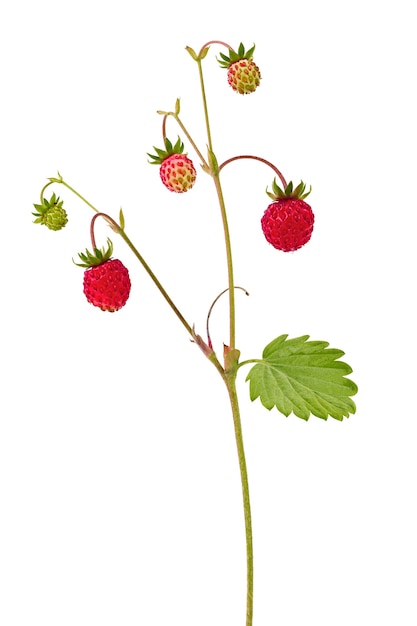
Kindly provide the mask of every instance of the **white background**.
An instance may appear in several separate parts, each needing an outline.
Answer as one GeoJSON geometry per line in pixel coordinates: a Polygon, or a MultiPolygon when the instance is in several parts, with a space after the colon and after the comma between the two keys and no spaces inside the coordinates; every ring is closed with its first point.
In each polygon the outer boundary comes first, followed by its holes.
{"type": "MultiPolygon", "coordinates": [[[[1,205],[0,586],[1,626],[163,626],[243,626],[245,618],[245,553],[240,484],[231,417],[220,377],[193,344],[131,252],[114,236],[115,253],[130,269],[133,286],[128,305],[113,316],[88,305],[82,293],[82,271],[70,260],[89,245],[91,210],[63,188],[59,188],[71,221],[59,234],[32,224],[31,211],[47,178],[59,172],[97,207],[116,216],[123,205],[128,233],[187,318],[203,334],[208,306],[227,283],[219,213],[210,179],[201,172],[192,192],[176,197],[161,186],[157,168],[148,165],[146,153],[161,144],[161,121],[156,109],[171,109],[181,96],[182,119],[203,151],[206,143],[197,68],[184,46],[198,48],[211,39],[257,46],[255,57],[263,79],[255,95],[242,97],[232,92],[215,60],[222,48],[213,45],[204,65],[214,147],[220,161],[238,154],[254,154],[273,161],[287,178],[311,184],[316,223],[312,241],[296,254],[280,254],[265,242],[258,222],[269,201],[264,189],[272,183],[273,171],[257,162],[242,161],[226,167],[222,178],[231,227],[236,283],[250,291],[250,298],[237,291],[237,343],[244,359],[260,357],[263,347],[279,334],[308,335],[344,350],[359,388],[356,414],[345,421],[288,418],[250,402],[243,370],[238,378],[252,498],[255,559],[255,626],[416,624],[416,561],[415,254],[415,36],[411,2],[265,2],[246,3],[102,2],[4,2],[0,17],[1,89],[1,205]]],[[[214,309],[211,328],[217,351],[228,340],[227,296],[214,309]]],[[[179,131],[171,119],[167,132],[174,141],[179,131]]],[[[104,242],[109,230],[100,224],[96,234],[104,242]]]]}

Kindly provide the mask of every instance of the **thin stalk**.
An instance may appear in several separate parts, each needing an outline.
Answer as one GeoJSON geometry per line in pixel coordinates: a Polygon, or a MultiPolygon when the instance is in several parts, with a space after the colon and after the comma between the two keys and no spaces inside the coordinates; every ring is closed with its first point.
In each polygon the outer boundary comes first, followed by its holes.
{"type": "Polygon", "coordinates": [[[229,293],[229,347],[234,350],[236,343],[235,300],[233,265],[231,242],[226,209],[223,194],[219,176],[219,172],[217,164],[213,162],[215,159],[213,149],[208,111],[202,68],[201,57],[197,62],[199,70],[200,81],[208,142],[208,148],[212,175],[216,189],[221,213],[224,234],[227,262],[228,281],[229,293]]]}
{"type": "Polygon", "coordinates": [[[62,184],[66,187],[77,196],[84,202],[92,209],[96,212],[98,213],[100,211],[96,208],[88,201],[78,192],[67,183],[63,180],[56,180],[52,182],[58,182],[62,184]]]}
{"type": "Polygon", "coordinates": [[[140,262],[158,289],[173,311],[191,336],[195,338],[195,333],[193,329],[183,316],[151,269],[137,249],[124,231],[121,228],[118,233],[129,247],[140,262]]]}
{"type": "Polygon", "coordinates": [[[229,347],[234,350],[236,343],[235,302],[233,265],[231,243],[230,234],[227,217],[224,199],[219,177],[216,173],[213,177],[219,202],[223,226],[226,251],[229,292],[229,331],[230,335],[229,342],[229,347]]]}
{"type": "Polygon", "coordinates": [[[202,95],[204,111],[206,127],[208,143],[209,151],[213,151],[212,143],[210,126],[208,112],[207,101],[204,82],[202,67],[202,62],[200,57],[197,61],[199,71],[200,83],[202,95]]]}
{"type": "Polygon", "coordinates": [[[284,189],[288,186],[286,180],[278,168],[273,164],[267,160],[263,158],[257,156],[249,155],[240,155],[228,159],[219,166],[219,173],[223,167],[232,162],[236,160],[243,159],[253,159],[263,163],[267,165],[273,169],[276,174],[280,179],[284,189]]]}
{"type": "Polygon", "coordinates": [[[201,153],[198,148],[188,131],[182,122],[177,114],[173,114],[173,116],[182,130],[184,134],[187,138],[190,143],[201,160],[202,164],[208,169],[209,167],[204,157],[201,153]]]}
{"type": "Polygon", "coordinates": [[[207,133],[209,161],[214,182],[219,202],[223,225],[227,262],[229,297],[229,310],[230,340],[229,345],[225,350],[225,370],[222,376],[227,387],[232,412],[242,488],[246,544],[247,566],[246,622],[246,626],[252,626],[253,620],[253,590],[254,582],[252,526],[248,475],[245,455],[238,397],[236,387],[236,376],[239,353],[235,348],[235,293],[232,254],[230,235],[225,204],[219,174],[219,169],[213,149],[202,68],[201,58],[199,56],[197,60],[199,71],[203,102],[207,133]]]}
{"type": "Polygon", "coordinates": [[[240,471],[242,490],[245,526],[247,565],[247,585],[246,608],[246,626],[252,626],[253,620],[253,596],[254,578],[253,555],[253,540],[249,486],[247,469],[242,430],[239,405],[235,382],[236,380],[236,372],[230,375],[226,373],[224,378],[228,391],[233,417],[235,435],[240,471]]]}

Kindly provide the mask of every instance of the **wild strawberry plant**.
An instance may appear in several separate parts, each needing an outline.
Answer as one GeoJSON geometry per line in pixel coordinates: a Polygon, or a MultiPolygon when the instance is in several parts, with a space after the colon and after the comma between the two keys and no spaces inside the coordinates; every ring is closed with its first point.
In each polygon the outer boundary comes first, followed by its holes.
{"type": "Polygon", "coordinates": [[[208,312],[205,333],[199,333],[184,316],[127,234],[122,209],[116,219],[98,210],[59,175],[48,179],[40,194],[40,203],[35,204],[34,223],[41,224],[56,232],[66,226],[68,217],[62,201],[54,192],[49,200],[44,196],[48,186],[56,184],[66,188],[80,198],[95,212],[90,229],[92,249],[79,254],[79,265],[84,268],[84,293],[88,302],[105,311],[115,312],[125,305],[129,297],[131,285],[128,269],[118,260],[113,258],[113,242],[108,238],[107,246],[97,247],[93,229],[97,218],[101,217],[132,251],[203,355],[213,364],[227,389],[234,425],[242,487],[247,561],[246,626],[253,626],[253,583],[254,579],[252,531],[249,485],[236,383],[237,375],[248,366],[252,366],[246,376],[251,400],[259,398],[263,406],[269,410],[275,408],[285,416],[294,415],[307,421],[311,415],[327,420],[329,416],[339,421],[356,411],[352,397],[357,391],[357,385],[348,377],[352,371],[349,365],[340,360],[344,354],[341,350],[330,348],[326,341],[311,340],[308,335],[292,338],[283,333],[271,340],[260,356],[242,361],[235,337],[236,317],[235,290],[242,288],[235,286],[232,250],[226,207],[221,181],[221,172],[229,163],[241,159],[255,159],[273,170],[274,176],[268,196],[272,201],[260,217],[260,226],[268,243],[282,253],[297,250],[308,243],[313,233],[314,217],[312,208],[305,200],[310,193],[303,181],[296,185],[287,181],[275,165],[262,157],[251,155],[237,155],[220,164],[213,147],[202,65],[212,45],[225,47],[228,54],[220,53],[219,65],[226,70],[228,83],[237,94],[251,94],[259,87],[261,79],[259,68],[253,61],[255,46],[246,51],[242,43],[236,50],[222,41],[208,41],[197,53],[190,47],[185,48],[197,65],[202,96],[208,146],[203,150],[197,146],[180,116],[180,102],[178,98],[172,111],[157,111],[162,117],[162,147],[153,147],[154,153],[147,153],[151,164],[158,165],[162,183],[172,193],[184,193],[190,191],[203,174],[215,186],[221,216],[227,263],[228,286],[215,299],[208,312]],[[222,354],[215,353],[209,331],[209,318],[215,302],[226,292],[228,297],[229,337],[222,354]],[[172,118],[181,134],[173,142],[166,135],[167,121],[172,118]],[[199,161],[202,174],[198,174],[191,158],[185,153],[183,137],[199,161]]]}

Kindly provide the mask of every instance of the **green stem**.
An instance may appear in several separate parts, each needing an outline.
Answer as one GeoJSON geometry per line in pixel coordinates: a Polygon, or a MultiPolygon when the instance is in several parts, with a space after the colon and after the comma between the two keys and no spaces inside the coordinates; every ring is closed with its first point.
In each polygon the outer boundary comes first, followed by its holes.
{"type": "Polygon", "coordinates": [[[227,387],[233,418],[236,444],[240,471],[242,490],[246,540],[247,572],[246,617],[246,626],[252,626],[253,620],[253,583],[254,579],[252,526],[248,475],[245,455],[238,397],[236,387],[236,375],[238,367],[239,352],[235,348],[235,293],[232,254],[230,235],[226,210],[219,174],[219,169],[213,149],[202,68],[201,58],[199,56],[197,60],[199,71],[208,141],[208,149],[210,166],[219,202],[223,225],[227,262],[229,297],[229,310],[230,338],[229,347],[225,347],[225,369],[222,376],[227,387]]]}
{"type": "Polygon", "coordinates": [[[173,113],[172,114],[172,115],[180,127],[197,154],[201,160],[204,167],[209,171],[209,167],[201,152],[199,150],[197,146],[186,128],[182,122],[177,114],[173,113]]]}
{"type": "Polygon", "coordinates": [[[183,316],[151,269],[127,235],[124,230],[120,229],[119,234],[140,262],[162,295],[176,315],[182,324],[193,338],[195,337],[195,333],[193,329],[183,316]]]}
{"type": "Polygon", "coordinates": [[[234,350],[236,343],[235,303],[234,278],[232,254],[230,234],[224,199],[219,177],[217,173],[213,177],[219,202],[223,226],[226,252],[229,292],[229,331],[230,335],[229,342],[229,347],[234,350]]]}
{"type": "Polygon", "coordinates": [[[208,111],[207,100],[205,90],[201,58],[198,58],[197,62],[199,70],[200,81],[207,134],[211,171],[215,186],[219,202],[223,226],[226,252],[228,277],[229,299],[229,331],[230,335],[229,342],[229,348],[234,349],[236,344],[235,327],[236,329],[235,316],[235,297],[234,280],[232,252],[230,234],[225,204],[219,176],[219,170],[217,164],[215,163],[208,111]]]}
{"type": "Polygon", "coordinates": [[[252,626],[253,620],[253,594],[254,578],[253,555],[253,542],[250,499],[248,476],[245,454],[238,398],[236,388],[236,372],[230,373],[226,373],[224,378],[228,391],[233,417],[236,444],[239,462],[241,481],[244,513],[246,544],[247,566],[247,585],[246,608],[246,626],[252,626]]]}
{"type": "Polygon", "coordinates": [[[200,82],[204,111],[206,127],[208,142],[209,151],[213,151],[210,126],[208,112],[207,101],[204,82],[202,67],[202,61],[199,57],[197,61],[199,72],[200,82]]]}
{"type": "Polygon", "coordinates": [[[97,213],[100,211],[92,205],[89,201],[73,188],[61,178],[59,179],[51,179],[51,183],[55,182],[58,183],[62,184],[78,197],[85,203],[93,210],[97,213]]]}
{"type": "Polygon", "coordinates": [[[255,359],[249,359],[238,363],[237,367],[239,368],[245,365],[251,364],[254,363],[264,363],[266,362],[262,359],[257,359],[253,358],[255,359]]]}

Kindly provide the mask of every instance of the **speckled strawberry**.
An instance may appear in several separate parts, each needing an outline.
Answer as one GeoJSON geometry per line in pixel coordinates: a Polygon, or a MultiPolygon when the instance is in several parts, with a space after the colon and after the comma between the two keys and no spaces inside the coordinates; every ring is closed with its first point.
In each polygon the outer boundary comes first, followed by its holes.
{"type": "Polygon", "coordinates": [[[68,220],[67,214],[63,206],[63,201],[53,193],[50,200],[42,198],[42,204],[33,204],[37,212],[32,214],[37,218],[34,221],[35,224],[40,224],[45,225],[50,229],[56,231],[60,230],[67,224],[68,220]]]}
{"type": "Polygon", "coordinates": [[[95,249],[93,254],[88,251],[78,254],[83,263],[76,263],[81,267],[87,268],[84,273],[84,293],[89,303],[90,303],[104,311],[114,312],[122,308],[126,303],[129,297],[131,288],[131,282],[127,268],[117,259],[111,259],[113,248],[112,242],[108,239],[108,248],[95,249]]]}
{"type": "Polygon", "coordinates": [[[178,193],[183,193],[189,191],[194,185],[196,178],[196,171],[192,161],[183,152],[184,146],[179,137],[174,146],[168,139],[165,139],[165,150],[154,147],[157,155],[147,154],[153,160],[149,162],[160,166],[160,176],[163,183],[168,190],[178,193]]]}
{"type": "Polygon", "coordinates": [[[314,215],[312,209],[304,200],[309,194],[311,190],[305,192],[305,183],[301,182],[294,190],[292,181],[282,190],[274,180],[272,187],[273,192],[267,192],[268,196],[274,200],[267,208],[261,220],[262,229],[266,239],[273,247],[285,252],[295,251],[305,245],[311,239],[314,223],[314,215]]]}
{"type": "Polygon", "coordinates": [[[218,59],[220,66],[227,69],[228,82],[232,89],[240,94],[246,94],[253,93],[260,84],[261,77],[259,67],[253,62],[253,54],[255,49],[255,45],[246,52],[242,43],[240,43],[237,54],[234,50],[229,49],[229,56],[220,53],[221,59],[218,59]]]}

